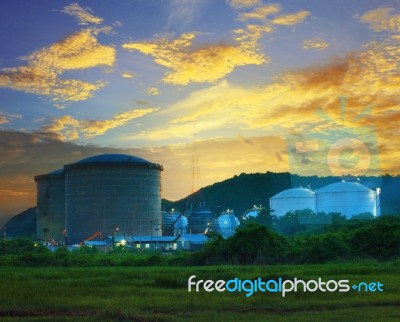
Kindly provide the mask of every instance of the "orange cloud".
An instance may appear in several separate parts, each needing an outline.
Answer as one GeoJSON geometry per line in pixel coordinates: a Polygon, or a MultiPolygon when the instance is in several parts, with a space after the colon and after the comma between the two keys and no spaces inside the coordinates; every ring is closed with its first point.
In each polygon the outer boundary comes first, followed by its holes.
{"type": "Polygon", "coordinates": [[[61,12],[65,13],[72,16],[77,19],[80,25],[95,24],[101,24],[103,21],[103,19],[95,16],[88,11],[89,9],[86,10],[84,9],[76,3],[73,3],[68,6],[64,7],[64,8],[61,12]]]}
{"type": "MultiPolygon", "coordinates": [[[[181,139],[193,137],[194,132],[200,137],[207,138],[214,137],[223,131],[230,134],[239,132],[244,135],[255,130],[264,134],[285,136],[294,131],[301,133],[333,131],[341,126],[362,130],[366,125],[376,127],[376,133],[381,151],[381,165],[384,172],[396,173],[396,161],[400,154],[400,142],[394,139],[400,134],[398,124],[400,117],[400,98],[397,91],[400,86],[400,38],[394,38],[390,36],[380,42],[372,42],[364,46],[364,50],[350,53],[345,57],[333,59],[325,64],[299,70],[289,71],[281,75],[275,82],[256,87],[247,87],[235,85],[224,80],[210,87],[193,92],[182,100],[164,109],[162,113],[171,115],[171,120],[163,126],[146,131],[135,133],[129,138],[162,142],[166,139],[177,138],[181,139]],[[340,111],[338,97],[343,95],[349,97],[348,106],[343,116],[340,111]]],[[[312,164],[306,170],[313,174],[312,164]]]]}
{"type": "Polygon", "coordinates": [[[101,135],[110,130],[127,124],[130,120],[141,117],[154,112],[158,110],[158,108],[146,108],[144,109],[134,109],[130,111],[114,115],[113,119],[105,120],[77,120],[68,115],[62,117],[57,119],[54,119],[50,125],[43,127],[44,131],[54,132],[60,135],[63,140],[74,140],[78,138],[82,135],[86,138],[101,135]]]}
{"type": "Polygon", "coordinates": [[[115,59],[115,50],[113,47],[100,45],[97,40],[93,35],[90,29],[86,29],[69,36],[59,42],[21,58],[29,63],[27,66],[8,68],[3,68],[0,73],[0,87],[4,87],[48,97],[57,107],[62,107],[69,102],[86,100],[92,96],[93,92],[105,86],[104,82],[89,83],[84,81],[72,79],[64,79],[59,77],[64,71],[91,68],[101,65],[113,66],[115,59]]]}
{"type": "Polygon", "coordinates": [[[303,49],[317,49],[322,50],[327,48],[328,46],[329,48],[329,43],[324,40],[319,38],[314,38],[316,39],[311,39],[303,41],[303,49]]]}

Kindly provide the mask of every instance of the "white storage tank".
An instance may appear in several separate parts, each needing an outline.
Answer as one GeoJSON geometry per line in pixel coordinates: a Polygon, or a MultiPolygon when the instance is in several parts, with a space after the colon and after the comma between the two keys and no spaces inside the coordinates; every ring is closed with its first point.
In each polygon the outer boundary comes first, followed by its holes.
{"type": "Polygon", "coordinates": [[[375,217],[379,214],[379,196],[376,191],[370,189],[362,184],[355,182],[347,182],[343,181],[328,185],[316,191],[316,206],[317,212],[333,213],[340,213],[348,218],[350,218],[355,215],[369,213],[375,217]]]}
{"type": "Polygon", "coordinates": [[[315,212],[316,209],[315,204],[315,194],[312,190],[304,188],[291,188],[283,191],[277,194],[270,198],[270,208],[272,212],[272,215],[279,216],[284,216],[286,213],[291,212],[298,210],[302,210],[309,209],[315,212]]]}

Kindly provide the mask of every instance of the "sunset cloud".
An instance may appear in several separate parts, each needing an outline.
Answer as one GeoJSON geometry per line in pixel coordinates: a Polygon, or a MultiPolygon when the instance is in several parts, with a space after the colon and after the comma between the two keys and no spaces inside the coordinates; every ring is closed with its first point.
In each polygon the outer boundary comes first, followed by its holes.
{"type": "Polygon", "coordinates": [[[0,111],[0,125],[3,124],[9,123],[14,119],[21,119],[22,117],[22,115],[20,114],[12,114],[0,111]]]}
{"type": "Polygon", "coordinates": [[[275,25],[286,25],[286,26],[299,24],[300,23],[304,21],[311,13],[308,11],[303,10],[297,13],[279,16],[273,19],[272,22],[275,25]]]}
{"type": "Polygon", "coordinates": [[[146,92],[147,94],[151,95],[156,96],[160,94],[160,92],[157,88],[153,87],[151,87],[147,89],[146,92]]]}
{"type": "Polygon", "coordinates": [[[43,127],[43,131],[53,132],[59,134],[63,140],[71,141],[79,138],[82,136],[86,138],[101,135],[112,129],[125,125],[133,119],[139,118],[158,110],[158,108],[145,108],[143,109],[134,109],[130,111],[117,114],[111,119],[107,120],[79,120],[67,115],[57,119],[53,119],[51,124],[43,127]]]}
{"type": "Polygon", "coordinates": [[[76,3],[73,3],[68,6],[64,7],[64,8],[61,12],[65,13],[77,19],[80,25],[95,24],[101,24],[103,21],[103,19],[99,17],[94,16],[93,14],[88,11],[91,9],[84,9],[76,3]]]}
{"type": "Polygon", "coordinates": [[[329,43],[324,40],[319,38],[317,38],[313,39],[305,40],[303,43],[303,49],[314,49],[323,50],[329,47],[329,43]]]}
{"type": "Polygon", "coordinates": [[[363,22],[369,24],[371,29],[377,32],[386,31],[400,32],[400,14],[394,15],[390,14],[396,9],[388,7],[382,7],[377,9],[375,9],[367,12],[359,19],[363,22]]]}
{"type": "MultiPolygon", "coordinates": [[[[361,131],[366,126],[375,127],[379,145],[382,171],[393,173],[396,165],[392,154],[400,155],[400,142],[392,139],[400,134],[398,124],[400,120],[398,88],[400,87],[400,39],[389,37],[381,42],[372,42],[364,46],[365,50],[352,52],[342,58],[337,58],[320,65],[284,73],[273,82],[263,86],[251,87],[239,86],[224,80],[210,87],[193,92],[180,101],[171,105],[162,112],[173,116],[169,123],[151,130],[134,133],[129,139],[163,142],[174,137],[181,139],[193,137],[194,133],[202,138],[212,138],[222,131],[237,129],[244,134],[257,130],[266,135],[274,134],[284,137],[295,131],[301,134],[335,131],[342,127],[361,131]],[[341,114],[338,98],[343,95],[348,97],[347,109],[341,114]]],[[[310,173],[316,173],[311,164],[306,170],[310,173]]]]}
{"type": "Polygon", "coordinates": [[[236,67],[248,65],[259,65],[267,61],[265,56],[255,50],[247,48],[243,48],[239,45],[215,44],[193,49],[192,44],[196,36],[193,32],[182,35],[178,38],[172,40],[165,38],[158,39],[152,42],[132,43],[123,44],[122,47],[131,51],[136,50],[144,54],[153,56],[156,63],[171,70],[164,75],[163,82],[176,85],[186,85],[192,82],[213,82],[222,78],[233,71],[236,67]]]}
{"type": "Polygon", "coordinates": [[[282,8],[277,4],[258,5],[250,11],[242,12],[241,8],[250,7],[260,3],[255,1],[230,1],[231,6],[239,8],[238,20],[246,23],[243,27],[232,30],[233,38],[229,41],[201,44],[198,40],[200,33],[184,33],[179,38],[161,37],[150,41],[123,43],[122,48],[132,51],[138,51],[145,55],[152,56],[155,63],[169,69],[164,75],[163,79],[164,83],[176,85],[187,85],[191,83],[213,83],[224,78],[238,67],[252,65],[262,65],[270,62],[270,58],[263,53],[260,46],[260,40],[264,34],[274,32],[277,25],[291,26],[303,22],[311,13],[303,10],[292,14],[276,16],[282,8]],[[257,23],[249,23],[248,20],[255,20],[257,23]],[[268,16],[275,16],[272,20],[268,16]]]}
{"type": "Polygon", "coordinates": [[[67,37],[63,40],[50,46],[37,51],[22,58],[23,60],[27,61],[28,65],[19,67],[3,68],[0,72],[0,87],[5,87],[46,97],[50,99],[55,106],[62,107],[70,102],[86,100],[94,95],[92,93],[105,86],[105,83],[100,81],[93,83],[86,82],[81,80],[59,78],[66,71],[86,69],[102,65],[111,66],[115,63],[115,50],[113,47],[100,45],[97,40],[89,29],[86,29],[67,37]]]}
{"type": "Polygon", "coordinates": [[[253,11],[240,13],[238,17],[238,20],[244,21],[252,19],[255,20],[259,20],[263,21],[264,20],[269,16],[278,13],[281,9],[280,5],[276,4],[267,4],[269,5],[265,5],[255,8],[253,11]]]}
{"type": "MultiPolygon", "coordinates": [[[[171,145],[148,148],[130,148],[126,149],[88,145],[79,145],[72,142],[64,142],[58,136],[48,132],[40,132],[28,133],[9,131],[0,131],[0,150],[2,154],[0,172],[0,223],[3,215],[8,217],[35,205],[36,199],[36,186],[33,179],[35,175],[48,173],[61,167],[66,164],[73,163],[90,156],[106,153],[122,153],[137,156],[153,162],[163,164],[164,170],[162,174],[162,198],[175,199],[183,198],[191,192],[191,181],[193,150],[192,143],[171,145]]],[[[197,142],[197,149],[202,156],[198,163],[203,175],[195,182],[194,188],[196,189],[233,176],[240,173],[266,172],[271,169],[278,171],[287,171],[287,156],[285,152],[285,141],[281,138],[274,136],[270,137],[237,137],[228,139],[205,140],[197,142]]]]}
{"type": "Polygon", "coordinates": [[[133,73],[128,72],[124,72],[120,75],[124,78],[134,78],[135,76],[135,74],[133,73]]]}

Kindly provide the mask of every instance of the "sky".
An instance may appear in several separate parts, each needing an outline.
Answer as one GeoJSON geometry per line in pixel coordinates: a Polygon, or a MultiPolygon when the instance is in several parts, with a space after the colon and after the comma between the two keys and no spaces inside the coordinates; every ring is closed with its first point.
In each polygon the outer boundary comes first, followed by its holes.
{"type": "Polygon", "coordinates": [[[33,177],[57,169],[86,157],[103,153],[127,153],[164,165],[161,197],[175,201],[202,187],[244,173],[288,171],[305,175],[363,175],[384,173],[399,174],[400,99],[398,95],[400,83],[400,0],[299,0],[272,2],[260,0],[141,0],[100,1],[4,0],[0,7],[0,222],[35,204],[36,186],[33,177]]]}

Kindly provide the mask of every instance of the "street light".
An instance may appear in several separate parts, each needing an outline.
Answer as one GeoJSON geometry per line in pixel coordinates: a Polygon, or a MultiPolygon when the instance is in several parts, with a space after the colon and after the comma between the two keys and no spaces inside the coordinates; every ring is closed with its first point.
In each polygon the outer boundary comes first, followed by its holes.
{"type": "Polygon", "coordinates": [[[118,232],[119,228],[117,226],[113,232],[112,237],[112,248],[114,252],[115,246],[115,234],[117,230],[118,232]]]}

